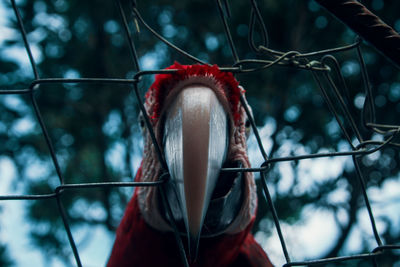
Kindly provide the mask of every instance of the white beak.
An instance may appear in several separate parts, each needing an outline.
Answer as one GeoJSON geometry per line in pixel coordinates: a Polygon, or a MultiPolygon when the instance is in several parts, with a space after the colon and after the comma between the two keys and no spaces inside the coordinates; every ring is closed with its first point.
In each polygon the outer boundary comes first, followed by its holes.
{"type": "Polygon", "coordinates": [[[175,185],[185,224],[189,243],[189,254],[192,261],[196,258],[200,236],[204,220],[222,165],[225,160],[227,152],[229,131],[226,113],[213,90],[204,85],[197,84],[186,87],[180,91],[170,107],[166,111],[163,141],[164,145],[165,157],[171,177],[171,180],[175,185]]]}

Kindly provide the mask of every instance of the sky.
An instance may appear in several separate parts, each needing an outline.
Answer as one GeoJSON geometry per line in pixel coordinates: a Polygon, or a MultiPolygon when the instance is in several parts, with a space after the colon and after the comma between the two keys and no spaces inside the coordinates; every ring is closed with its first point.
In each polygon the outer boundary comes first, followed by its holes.
{"type": "MultiPolygon", "coordinates": [[[[281,224],[290,254],[294,260],[300,260],[318,257],[329,249],[335,242],[335,238],[339,230],[332,213],[322,210],[317,210],[311,206],[304,209],[301,215],[302,221],[294,225],[281,224]]],[[[0,242],[7,244],[11,258],[16,262],[16,266],[66,266],[61,261],[51,260],[32,244],[29,238],[29,222],[25,220],[25,212],[26,201],[2,201],[0,217],[0,242]]],[[[73,229],[73,235],[77,243],[81,259],[84,266],[103,266],[107,259],[113,243],[114,235],[101,226],[73,229]]],[[[393,225],[400,225],[399,211],[400,207],[400,182],[398,177],[384,183],[381,188],[372,188],[368,191],[377,220],[378,230],[382,230],[379,218],[381,214],[389,214],[393,225]]],[[[335,178],[349,163],[350,157],[339,157],[308,160],[302,160],[299,170],[303,175],[298,190],[306,190],[315,182],[335,178]]],[[[24,194],[24,185],[17,181],[17,173],[15,167],[10,159],[2,155],[0,150],[0,195],[24,194]]],[[[372,236],[369,221],[365,208],[358,214],[360,223],[351,233],[351,237],[346,245],[346,250],[350,253],[357,250],[361,245],[362,236],[372,236]]],[[[275,230],[270,238],[261,232],[256,235],[256,239],[263,247],[277,266],[285,263],[279,240],[275,230]]],[[[279,183],[278,190],[282,192],[288,191],[293,182],[294,175],[284,162],[279,165],[282,176],[279,183]]],[[[0,1],[0,47],[4,40],[16,33],[6,27],[6,17],[11,14],[5,10],[3,1],[0,1]]],[[[30,68],[24,48],[16,47],[0,52],[14,59],[24,68],[30,68]]],[[[268,120],[259,130],[267,152],[272,146],[270,137],[274,129],[274,121],[268,120]]],[[[253,135],[249,140],[249,150],[251,162],[254,167],[260,166],[263,161],[253,135]]],[[[141,60],[141,64],[145,69],[154,67],[157,55],[154,51],[154,54],[149,53],[141,60]]],[[[330,194],[331,201],[342,201],[349,197],[347,191],[342,188],[330,194]]],[[[23,132],[29,130],[30,122],[28,118],[15,130],[23,132]]],[[[33,46],[33,53],[36,60],[40,61],[41,56],[39,50],[33,46]]],[[[12,97],[2,97],[10,105],[17,100],[12,97]]],[[[139,165],[140,155],[136,155],[134,164],[135,168],[139,165]]],[[[369,237],[370,246],[375,247],[374,241],[369,237]]],[[[345,216],[339,216],[339,220],[347,220],[345,216]]],[[[118,147],[112,152],[118,155],[118,147]]],[[[209,45],[213,45],[211,39],[209,45]]],[[[40,170],[39,166],[36,171],[40,170]]],[[[273,196],[275,192],[271,192],[273,196]]]]}
{"type": "MultiPolygon", "coordinates": [[[[289,253],[292,259],[298,261],[309,259],[316,259],[325,253],[335,244],[337,235],[339,231],[338,226],[332,213],[321,209],[316,209],[311,205],[303,209],[299,222],[293,225],[282,223],[282,230],[289,253]]],[[[299,191],[306,190],[314,183],[335,178],[347,167],[352,166],[351,157],[338,157],[334,158],[303,159],[299,164],[299,171],[300,183],[297,187],[299,191]]],[[[396,179],[387,180],[381,188],[371,187],[368,193],[377,223],[378,231],[382,231],[382,221],[378,218],[382,215],[390,215],[390,219],[395,227],[394,231],[399,231],[400,221],[399,211],[400,207],[400,180],[398,176],[396,179]]],[[[365,208],[358,214],[359,222],[354,229],[345,246],[347,254],[356,253],[363,244],[363,237],[367,236],[367,244],[372,249],[377,245],[373,238],[371,226],[367,212],[365,208]]],[[[278,266],[286,263],[276,230],[269,238],[260,231],[255,237],[270,257],[273,263],[278,266]]],[[[285,166],[289,162],[280,165],[281,176],[278,185],[278,190],[283,193],[290,189],[293,182],[293,174],[290,167],[285,166]]],[[[264,126],[258,129],[265,148],[268,154],[273,142],[270,137],[274,130],[274,123],[267,120],[264,126]]],[[[252,166],[257,167],[263,163],[263,159],[258,149],[255,138],[253,134],[248,141],[250,162],[252,166]]],[[[350,198],[344,184],[335,191],[330,193],[328,197],[331,203],[340,203],[350,198]]],[[[346,213],[340,213],[338,218],[342,223],[347,220],[346,213]]],[[[341,145],[340,151],[349,151],[347,146],[341,145]]],[[[271,191],[272,199],[275,192],[271,191]]],[[[306,154],[300,149],[300,153],[306,154]]],[[[265,201],[263,198],[258,201],[265,201]]]]}

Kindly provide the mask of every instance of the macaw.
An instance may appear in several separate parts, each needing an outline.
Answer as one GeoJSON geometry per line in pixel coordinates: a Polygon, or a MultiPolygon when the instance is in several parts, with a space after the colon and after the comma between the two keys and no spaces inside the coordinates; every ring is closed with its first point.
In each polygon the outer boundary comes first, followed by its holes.
{"type": "MultiPolygon", "coordinates": [[[[247,116],[240,98],[245,92],[231,73],[222,71],[215,65],[182,65],[176,62],[166,69],[177,69],[174,73],[156,75],[155,80],[145,95],[145,108],[163,153],[170,177],[162,187],[172,212],[173,219],[166,210],[166,204],[160,196],[160,187],[137,187],[126,209],[125,213],[116,233],[116,239],[107,266],[183,266],[171,225],[174,220],[186,247],[190,267],[211,266],[272,266],[265,252],[255,240],[250,231],[255,219],[257,204],[257,198],[254,178],[252,172],[220,172],[222,167],[250,167],[246,143],[249,126],[247,116]]],[[[164,171],[156,153],[155,147],[149,134],[145,130],[143,159],[134,181],[146,182],[158,180],[164,171]]]]}

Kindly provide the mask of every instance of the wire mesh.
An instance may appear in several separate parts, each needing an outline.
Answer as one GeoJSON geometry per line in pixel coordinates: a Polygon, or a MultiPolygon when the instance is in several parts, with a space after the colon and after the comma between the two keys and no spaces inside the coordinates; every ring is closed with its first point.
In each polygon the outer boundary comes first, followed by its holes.
{"type": "MultiPolygon", "coordinates": [[[[374,266],[378,266],[376,258],[386,250],[399,250],[400,246],[395,244],[383,244],[382,239],[378,232],[373,211],[368,197],[363,173],[359,164],[360,157],[376,152],[387,146],[399,147],[395,140],[400,130],[400,125],[387,125],[376,122],[371,86],[361,50],[362,39],[358,37],[354,43],[346,46],[306,53],[294,51],[285,52],[277,51],[268,48],[268,33],[261,13],[255,0],[250,0],[251,13],[248,36],[250,48],[254,51],[270,58],[268,59],[240,59],[231,34],[228,21],[231,15],[229,5],[227,1],[216,0],[218,11],[231,52],[233,64],[221,70],[236,73],[249,73],[267,69],[277,65],[289,68],[306,70],[310,72],[319,88],[327,106],[334,116],[351,148],[351,151],[324,153],[319,153],[285,157],[269,157],[264,147],[253,117],[245,104],[244,105],[264,161],[260,167],[246,168],[223,168],[222,172],[259,172],[261,176],[262,187],[272,215],[286,262],[285,266],[315,265],[348,261],[358,259],[369,259],[374,266]],[[353,161],[369,218],[372,231],[377,245],[370,253],[303,261],[292,261],[287,246],[276,209],[267,184],[268,174],[273,164],[280,162],[287,162],[308,159],[340,156],[351,156],[353,161]],[[353,116],[346,105],[346,85],[337,60],[332,54],[356,49],[360,64],[366,98],[368,100],[362,109],[364,126],[372,132],[385,135],[385,139],[381,141],[371,140],[364,140],[353,116]],[[261,37],[261,44],[256,44],[255,38],[256,26],[260,29],[258,33],[261,37]],[[334,81],[332,72],[339,76],[340,86],[334,81]],[[344,122],[350,123],[350,130],[344,126],[344,122]],[[356,140],[351,140],[352,135],[356,136],[356,140]],[[341,92],[338,87],[344,87],[341,92]]],[[[12,5],[29,60],[34,74],[34,78],[27,89],[0,89],[0,94],[4,95],[19,94],[29,95],[32,106],[44,137],[60,183],[51,193],[36,195],[6,195],[0,196],[0,201],[13,200],[25,200],[56,199],[59,213],[63,223],[77,266],[82,266],[78,250],[69,224],[69,220],[61,199],[62,194],[67,191],[88,188],[159,186],[161,191],[161,197],[166,201],[165,195],[161,185],[167,181],[169,177],[164,158],[145,110],[139,87],[142,76],[146,76],[163,73],[172,73],[177,70],[141,70],[135,46],[128,23],[131,19],[137,25],[141,25],[159,40],[195,63],[208,64],[176,46],[150,27],[143,18],[134,1],[130,2],[131,17],[127,18],[126,13],[120,1],[116,1],[127,38],[136,72],[132,79],[88,78],[67,79],[61,78],[40,78],[20,13],[15,0],[11,0],[12,5]],[[164,168],[165,172],[157,182],[111,182],[70,184],[65,182],[53,145],[34,94],[44,84],[66,84],[69,83],[101,83],[130,85],[133,89],[141,111],[144,115],[145,124],[151,136],[153,143],[156,148],[158,159],[164,168]]],[[[188,266],[185,249],[179,236],[178,228],[173,224],[175,237],[178,244],[180,256],[184,265],[188,266]]],[[[387,55],[387,50],[382,52],[387,55]]],[[[171,214],[171,208],[167,211],[171,214]]],[[[241,101],[245,101],[242,96],[241,101]]]]}

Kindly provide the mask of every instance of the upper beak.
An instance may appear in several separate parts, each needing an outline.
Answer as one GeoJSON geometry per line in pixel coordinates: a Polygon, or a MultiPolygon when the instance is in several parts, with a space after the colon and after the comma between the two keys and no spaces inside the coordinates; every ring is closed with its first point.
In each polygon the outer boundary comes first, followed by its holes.
{"type": "Polygon", "coordinates": [[[188,86],[180,91],[170,107],[166,111],[164,134],[163,138],[164,144],[165,157],[172,180],[175,184],[189,243],[189,254],[192,261],[196,260],[201,231],[206,213],[223,163],[227,154],[228,140],[228,130],[227,115],[213,90],[203,85],[197,84],[188,86]]]}

